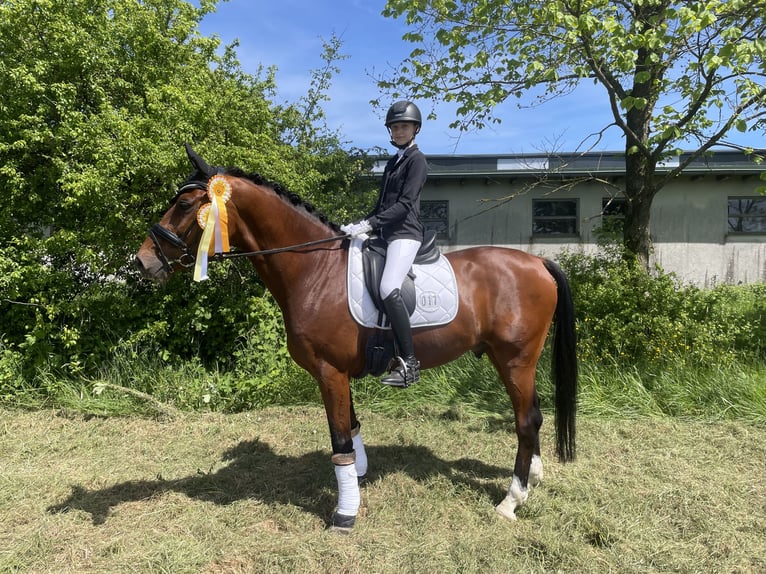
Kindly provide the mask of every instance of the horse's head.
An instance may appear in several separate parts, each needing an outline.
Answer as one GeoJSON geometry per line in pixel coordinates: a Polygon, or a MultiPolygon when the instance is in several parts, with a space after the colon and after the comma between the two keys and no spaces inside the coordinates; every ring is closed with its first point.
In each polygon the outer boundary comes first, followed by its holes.
{"type": "Polygon", "coordinates": [[[196,249],[202,235],[202,229],[197,221],[201,206],[210,202],[207,192],[208,181],[217,173],[217,169],[210,166],[186,143],[187,156],[194,167],[194,171],[179,189],[171,201],[171,205],[160,221],[152,226],[147,237],[141,246],[136,256],[135,263],[145,277],[158,281],[165,281],[169,275],[180,268],[190,267],[194,264],[196,249]]]}
{"type": "MultiPolygon", "coordinates": [[[[239,256],[273,255],[287,251],[311,253],[307,248],[318,244],[339,241],[346,235],[338,235],[339,228],[297,195],[255,173],[248,174],[237,168],[220,169],[210,166],[186,144],[187,153],[195,171],[178,190],[169,208],[158,223],[152,226],[147,237],[138,251],[135,262],[145,276],[161,282],[177,269],[194,266],[194,280],[205,280],[208,257],[214,255],[224,258],[239,256]]],[[[251,260],[261,274],[266,260],[262,258],[251,260]]],[[[305,258],[301,258],[301,265],[305,265],[305,258]]]]}

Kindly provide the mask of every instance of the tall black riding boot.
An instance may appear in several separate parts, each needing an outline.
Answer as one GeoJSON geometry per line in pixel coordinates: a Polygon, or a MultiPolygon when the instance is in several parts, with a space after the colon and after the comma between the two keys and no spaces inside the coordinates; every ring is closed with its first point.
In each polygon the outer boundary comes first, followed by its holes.
{"type": "Polygon", "coordinates": [[[399,354],[399,365],[380,381],[388,386],[406,387],[419,381],[420,364],[415,357],[409,315],[407,311],[399,289],[394,289],[383,301],[386,313],[390,321],[399,354]]]}

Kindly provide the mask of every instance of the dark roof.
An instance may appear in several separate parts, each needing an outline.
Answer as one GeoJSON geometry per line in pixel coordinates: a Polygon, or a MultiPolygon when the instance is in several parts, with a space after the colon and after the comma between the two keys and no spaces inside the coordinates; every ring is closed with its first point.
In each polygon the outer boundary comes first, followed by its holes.
{"type": "MultiPolygon", "coordinates": [[[[430,176],[449,178],[457,177],[510,175],[514,176],[539,174],[544,172],[575,176],[588,174],[604,176],[614,176],[625,175],[625,157],[623,152],[591,152],[582,154],[568,153],[559,154],[477,155],[427,155],[430,176]]],[[[749,156],[742,151],[712,151],[693,161],[683,171],[687,174],[758,174],[766,170],[766,162],[759,164],[753,158],[766,157],[766,150],[759,150],[749,156]]],[[[657,168],[657,172],[667,172],[678,166],[680,162],[689,157],[689,152],[661,163],[657,168]]],[[[377,173],[381,173],[386,161],[379,161],[373,171],[377,173]]]]}

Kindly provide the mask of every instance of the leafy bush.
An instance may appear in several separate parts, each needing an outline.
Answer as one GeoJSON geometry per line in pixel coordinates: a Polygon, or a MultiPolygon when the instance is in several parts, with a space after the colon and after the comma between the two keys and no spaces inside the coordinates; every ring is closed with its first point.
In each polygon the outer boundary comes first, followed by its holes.
{"type": "Polygon", "coordinates": [[[567,273],[572,285],[578,321],[579,345],[581,360],[608,363],[616,362],[630,364],[646,362],[660,364],[680,361],[701,364],[729,363],[738,359],[763,357],[766,314],[763,303],[766,285],[720,286],[712,290],[705,290],[681,283],[674,275],[665,273],[658,269],[649,274],[615,247],[607,247],[594,257],[569,252],[560,257],[560,263],[567,273]]]}
{"type": "Polygon", "coordinates": [[[100,382],[145,393],[184,409],[240,410],[265,405],[317,399],[316,383],[293,362],[287,350],[282,313],[247,260],[210,265],[210,281],[195,284],[186,273],[176,274],[166,285],[158,287],[131,277],[125,281],[103,280],[74,288],[70,274],[43,268],[33,281],[15,283],[18,298],[30,304],[3,302],[5,335],[0,335],[0,399],[9,400],[22,391],[35,391],[42,396],[60,393],[52,381],[69,381],[77,387],[92,387],[100,382]]]}
{"type": "Polygon", "coordinates": [[[20,353],[12,350],[5,347],[0,338],[0,400],[6,400],[12,397],[23,389],[25,385],[22,373],[22,357],[20,353]]]}
{"type": "MultiPolygon", "coordinates": [[[[84,0],[41,6],[33,0],[0,3],[1,92],[5,95],[0,111],[0,186],[5,192],[4,210],[0,210],[0,319],[2,393],[21,385],[43,389],[52,378],[67,377],[77,380],[92,378],[111,360],[148,355],[172,367],[194,359],[200,369],[232,371],[254,328],[273,343],[278,336],[271,319],[279,313],[263,305],[264,288],[247,262],[217,266],[211,282],[196,286],[184,274],[158,290],[139,282],[129,265],[150,224],[156,222],[190,168],[181,144],[189,141],[214,165],[237,166],[281,183],[321,208],[333,206],[332,216],[346,219],[361,200],[359,176],[370,160],[364,151],[346,152],[338,134],[326,126],[322,106],[341,57],[339,40],[334,38],[322,55],[326,65],[316,72],[308,93],[293,103],[274,104],[275,70],[262,68],[254,76],[244,72],[236,57],[236,44],[221,47],[219,37],[204,37],[197,28],[202,17],[215,9],[215,0],[196,5],[182,0],[130,3],[110,1],[103,6],[84,0]]],[[[247,366],[261,382],[287,364],[283,341],[270,350],[283,349],[276,359],[265,352],[247,360],[247,366]]]]}

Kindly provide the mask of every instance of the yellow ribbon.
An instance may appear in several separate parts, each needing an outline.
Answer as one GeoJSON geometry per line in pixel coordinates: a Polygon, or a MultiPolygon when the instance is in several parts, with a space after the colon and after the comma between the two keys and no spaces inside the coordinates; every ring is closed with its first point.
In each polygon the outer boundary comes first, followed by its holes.
{"type": "Polygon", "coordinates": [[[216,175],[208,183],[208,193],[211,203],[203,205],[198,212],[197,218],[198,224],[204,229],[203,234],[199,243],[193,278],[194,281],[203,281],[208,279],[207,270],[208,256],[230,251],[228,228],[228,218],[226,203],[231,196],[231,186],[224,176],[216,175]]]}
{"type": "Polygon", "coordinates": [[[215,237],[215,253],[221,253],[228,252],[230,249],[228,231],[228,216],[224,198],[216,195],[212,203],[213,207],[211,211],[215,210],[216,214],[215,237]]]}

